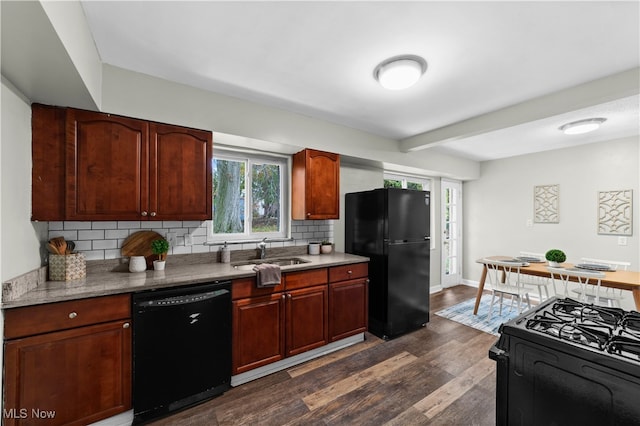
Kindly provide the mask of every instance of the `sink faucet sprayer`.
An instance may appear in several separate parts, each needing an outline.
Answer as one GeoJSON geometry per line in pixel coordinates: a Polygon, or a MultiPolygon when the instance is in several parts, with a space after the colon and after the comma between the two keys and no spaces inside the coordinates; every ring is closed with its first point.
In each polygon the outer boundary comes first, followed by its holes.
{"type": "Polygon", "coordinates": [[[266,237],[262,239],[262,240],[258,245],[258,246],[260,250],[260,258],[263,259],[265,258],[266,254],[266,248],[267,244],[266,242],[267,238],[266,237]]]}

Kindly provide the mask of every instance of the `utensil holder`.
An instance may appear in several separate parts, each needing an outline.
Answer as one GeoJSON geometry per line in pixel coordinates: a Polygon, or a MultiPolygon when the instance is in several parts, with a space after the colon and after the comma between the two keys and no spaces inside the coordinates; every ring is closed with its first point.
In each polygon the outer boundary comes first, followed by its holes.
{"type": "Polygon", "coordinates": [[[86,276],[86,261],[84,253],[77,253],[75,254],[60,255],[50,254],[49,257],[49,279],[53,281],[67,281],[85,278],[86,276]]]}

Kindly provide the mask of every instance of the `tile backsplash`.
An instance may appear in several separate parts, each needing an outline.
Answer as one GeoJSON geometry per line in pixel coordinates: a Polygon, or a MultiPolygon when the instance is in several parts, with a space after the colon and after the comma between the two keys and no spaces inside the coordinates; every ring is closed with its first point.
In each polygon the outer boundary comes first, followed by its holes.
{"type": "MultiPolygon", "coordinates": [[[[207,239],[207,227],[211,222],[191,221],[98,221],[94,222],[76,221],[51,221],[49,225],[49,239],[60,236],[76,243],[75,250],[84,253],[87,260],[104,260],[121,258],[121,247],[126,238],[137,231],[146,230],[152,230],[166,237],[168,233],[174,233],[176,238],[171,247],[169,254],[186,254],[216,252],[224,241],[207,239]]],[[[291,240],[268,242],[268,248],[301,245],[306,245],[309,241],[333,240],[333,220],[302,220],[291,222],[291,240]]],[[[239,250],[256,249],[256,243],[229,244],[230,250],[239,250]]]]}

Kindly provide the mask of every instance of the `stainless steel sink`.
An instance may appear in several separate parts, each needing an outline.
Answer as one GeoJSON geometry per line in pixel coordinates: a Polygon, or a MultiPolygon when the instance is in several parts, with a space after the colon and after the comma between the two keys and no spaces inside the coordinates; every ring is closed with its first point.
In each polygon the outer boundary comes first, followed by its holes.
{"type": "Polygon", "coordinates": [[[255,265],[264,263],[275,264],[281,266],[289,266],[301,264],[310,263],[310,261],[299,258],[275,258],[271,259],[260,259],[252,260],[237,262],[232,265],[235,269],[246,270],[252,270],[255,266],[255,265]]]}

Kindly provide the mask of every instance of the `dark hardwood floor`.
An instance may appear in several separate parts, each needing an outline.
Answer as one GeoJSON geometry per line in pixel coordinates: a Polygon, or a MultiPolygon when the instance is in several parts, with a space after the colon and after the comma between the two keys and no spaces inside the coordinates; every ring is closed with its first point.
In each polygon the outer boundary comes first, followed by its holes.
{"type": "Polygon", "coordinates": [[[488,350],[496,340],[494,336],[437,316],[434,312],[475,296],[476,289],[461,285],[431,295],[431,316],[427,327],[386,342],[368,333],[365,341],[332,354],[231,389],[223,395],[207,402],[158,421],[153,425],[425,425],[495,425],[495,362],[488,359],[488,350]]]}

